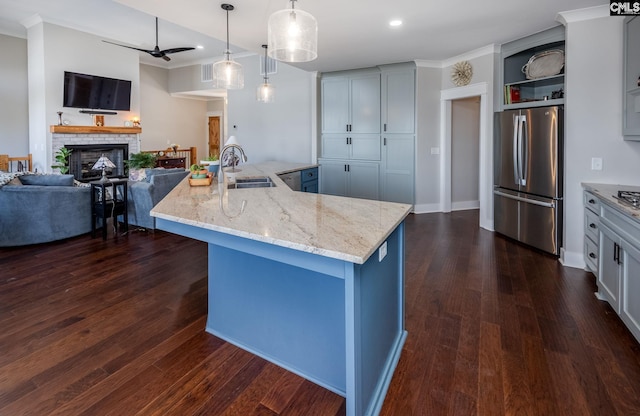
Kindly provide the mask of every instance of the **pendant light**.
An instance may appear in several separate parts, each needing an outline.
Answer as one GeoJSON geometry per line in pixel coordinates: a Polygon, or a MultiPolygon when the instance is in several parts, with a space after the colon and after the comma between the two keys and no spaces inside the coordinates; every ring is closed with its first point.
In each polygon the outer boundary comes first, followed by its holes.
{"type": "Polygon", "coordinates": [[[227,47],[224,53],[225,57],[220,61],[216,62],[213,66],[213,80],[214,88],[229,89],[242,89],[244,86],[244,78],[242,66],[231,58],[231,52],[229,46],[229,11],[234,10],[234,6],[230,4],[222,4],[221,8],[226,11],[227,15],[227,47]]]}
{"type": "Polygon", "coordinates": [[[317,44],[318,32],[316,19],[309,13],[295,8],[294,4],[296,0],[291,0],[291,8],[278,11],[274,13],[269,17],[268,24],[268,33],[269,57],[286,62],[306,62],[311,61],[317,58],[317,44]]]}
{"type": "Polygon", "coordinates": [[[274,101],[274,97],[275,89],[269,82],[267,69],[268,61],[267,51],[268,49],[268,45],[261,45],[265,49],[264,62],[264,69],[263,82],[257,88],[257,101],[265,103],[270,103],[274,101]]]}

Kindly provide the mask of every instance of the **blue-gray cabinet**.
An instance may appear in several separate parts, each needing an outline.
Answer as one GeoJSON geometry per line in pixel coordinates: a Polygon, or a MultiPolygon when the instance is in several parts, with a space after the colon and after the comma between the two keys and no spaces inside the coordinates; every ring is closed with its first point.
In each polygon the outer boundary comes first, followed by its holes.
{"type": "Polygon", "coordinates": [[[416,201],[414,196],[415,180],[415,68],[413,64],[401,64],[382,67],[381,79],[382,83],[382,116],[381,191],[381,200],[412,204],[416,201]]]}
{"type": "Polygon", "coordinates": [[[372,69],[323,74],[321,82],[321,105],[320,192],[327,194],[409,203],[414,204],[415,147],[415,64],[407,63],[380,66],[372,69]]]}
{"type": "Polygon", "coordinates": [[[343,196],[376,200],[380,200],[380,186],[379,182],[380,174],[380,162],[374,162],[346,161],[322,159],[320,160],[321,188],[321,193],[325,194],[343,196]]]}
{"type": "Polygon", "coordinates": [[[334,74],[323,76],[321,83],[322,115],[322,134],[338,133],[369,134],[380,134],[380,73],[376,71],[365,70],[361,71],[334,74]]]}
{"type": "Polygon", "coordinates": [[[304,192],[314,193],[318,193],[318,167],[313,168],[305,169],[301,171],[301,190],[304,192]]]}

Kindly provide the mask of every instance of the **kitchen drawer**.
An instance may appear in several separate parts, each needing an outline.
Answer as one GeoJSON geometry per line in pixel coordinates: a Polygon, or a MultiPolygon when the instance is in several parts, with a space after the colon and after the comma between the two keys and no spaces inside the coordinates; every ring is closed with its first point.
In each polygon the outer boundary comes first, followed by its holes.
{"type": "Polygon", "coordinates": [[[599,215],[588,209],[585,209],[584,222],[584,227],[585,235],[594,241],[598,241],[599,237],[599,215]]]}
{"type": "Polygon", "coordinates": [[[317,180],[318,178],[318,168],[313,168],[306,169],[301,171],[301,180],[303,183],[308,181],[317,180]]]}
{"type": "Polygon", "coordinates": [[[583,202],[585,207],[592,211],[598,215],[600,215],[600,202],[598,198],[594,195],[591,193],[587,191],[585,191],[583,195],[584,199],[583,202]]]}
{"type": "Polygon", "coordinates": [[[584,256],[586,265],[588,269],[597,276],[598,274],[598,245],[593,241],[589,238],[584,238],[584,256]]]}

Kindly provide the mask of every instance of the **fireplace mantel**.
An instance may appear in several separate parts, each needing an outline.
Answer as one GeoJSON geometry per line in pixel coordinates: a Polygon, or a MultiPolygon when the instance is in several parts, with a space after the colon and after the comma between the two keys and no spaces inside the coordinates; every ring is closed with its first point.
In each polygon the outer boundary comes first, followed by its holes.
{"type": "Polygon", "coordinates": [[[136,134],[141,133],[141,127],[126,127],[104,126],[90,126],[50,125],[50,133],[60,133],[83,134],[136,134]]]}

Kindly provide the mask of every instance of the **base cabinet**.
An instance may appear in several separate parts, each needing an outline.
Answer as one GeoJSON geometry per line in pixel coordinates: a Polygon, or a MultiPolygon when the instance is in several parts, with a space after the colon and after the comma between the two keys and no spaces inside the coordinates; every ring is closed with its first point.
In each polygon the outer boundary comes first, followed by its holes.
{"type": "Polygon", "coordinates": [[[621,239],[621,259],[622,257],[621,272],[622,276],[621,281],[623,289],[621,300],[621,309],[620,314],[621,318],[636,338],[640,341],[640,250],[636,247],[621,239]]]}
{"type": "Polygon", "coordinates": [[[640,224],[614,209],[603,204],[599,227],[599,249],[598,298],[606,300],[619,315],[635,338],[640,342],[640,224]]]}
{"type": "Polygon", "coordinates": [[[377,200],[379,200],[380,164],[373,162],[355,162],[351,160],[320,160],[320,193],[325,194],[377,200]]]}
{"type": "Polygon", "coordinates": [[[603,224],[600,225],[600,238],[599,245],[600,251],[599,256],[600,260],[598,278],[598,297],[603,300],[606,300],[617,313],[620,314],[620,300],[621,278],[620,255],[620,239],[610,228],[603,224]]]}

